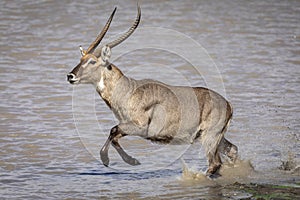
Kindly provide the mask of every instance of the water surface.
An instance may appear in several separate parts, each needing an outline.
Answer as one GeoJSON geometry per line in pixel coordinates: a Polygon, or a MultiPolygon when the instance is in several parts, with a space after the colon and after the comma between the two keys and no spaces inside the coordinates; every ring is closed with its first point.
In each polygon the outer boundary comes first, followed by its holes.
{"type": "MultiPolygon", "coordinates": [[[[239,147],[240,156],[245,162],[233,169],[225,169],[224,176],[215,182],[202,177],[200,172],[206,170],[206,161],[200,146],[195,144],[186,151],[187,146],[163,153],[158,146],[136,138],[121,140],[124,147],[135,157],[143,159],[152,153],[152,157],[144,160],[143,170],[139,170],[135,173],[123,163],[114,150],[110,151],[112,158],[112,168],[105,168],[98,160],[97,152],[102,145],[109,131],[117,122],[109,110],[95,93],[92,86],[74,88],[66,82],[66,75],[77,63],[80,57],[78,45],[87,47],[94,38],[114,7],[118,5],[118,10],[108,35],[105,41],[126,30],[136,15],[136,1],[26,1],[2,0],[0,4],[0,51],[1,124],[0,143],[0,194],[3,199],[38,199],[42,198],[69,199],[106,199],[110,198],[137,199],[217,199],[241,199],[250,198],[252,194],[225,186],[233,182],[299,186],[299,172],[295,168],[299,167],[300,147],[300,67],[300,1],[190,1],[140,1],[142,8],[142,17],[141,28],[154,27],[166,28],[184,34],[203,46],[216,64],[222,79],[226,97],[234,106],[234,117],[226,137],[239,147]],[[81,96],[82,105],[92,108],[84,112],[74,111],[74,94],[83,90],[87,96],[81,96]],[[293,165],[290,171],[280,170],[282,163],[288,162],[293,165]],[[182,152],[187,171],[179,158],[182,152]],[[85,99],[92,99],[95,104],[89,105],[85,99]],[[255,171],[249,169],[248,160],[252,163],[255,171]],[[78,121],[73,119],[79,116],[87,120],[78,121]],[[160,170],[152,170],[156,165],[160,170]],[[98,126],[92,125],[97,120],[98,126]]],[[[179,55],[159,49],[147,48],[129,52],[115,59],[115,63],[127,74],[135,78],[152,78],[173,84],[182,85],[205,86],[205,80],[193,71],[190,63],[179,55]]],[[[127,41],[129,46],[140,44],[138,32],[127,41]]],[[[121,45],[114,52],[121,52],[127,48],[121,45]]],[[[169,41],[170,48],[179,43],[169,41]]],[[[168,36],[162,36],[162,40],[168,40],[168,36]]]]}

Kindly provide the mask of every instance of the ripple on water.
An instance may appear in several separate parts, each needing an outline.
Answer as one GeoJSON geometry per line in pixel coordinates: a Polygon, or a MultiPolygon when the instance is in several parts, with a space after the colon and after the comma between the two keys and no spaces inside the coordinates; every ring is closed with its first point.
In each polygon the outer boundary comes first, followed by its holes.
{"type": "MultiPolygon", "coordinates": [[[[207,167],[204,151],[199,147],[187,149],[183,157],[186,163],[183,168],[177,159],[165,169],[155,170],[146,168],[137,172],[127,166],[112,148],[109,153],[112,157],[112,166],[121,170],[105,168],[99,160],[99,150],[105,141],[110,129],[117,123],[111,112],[95,93],[92,87],[83,87],[80,103],[85,106],[88,98],[94,100],[92,105],[78,114],[74,109],[74,94],[81,88],[70,86],[66,80],[66,74],[80,61],[79,45],[88,46],[106,20],[112,9],[116,6],[116,2],[105,1],[100,3],[94,0],[82,1],[32,1],[2,0],[0,4],[1,13],[0,28],[1,33],[0,48],[1,52],[0,65],[1,112],[0,155],[0,196],[6,199],[45,199],[80,198],[93,199],[97,198],[154,199],[203,199],[254,198],[248,193],[243,192],[242,187],[253,189],[251,185],[241,185],[249,182],[279,184],[283,185],[299,183],[299,137],[300,124],[299,120],[300,94],[299,76],[299,1],[194,1],[156,1],[142,2],[142,27],[149,26],[170,28],[185,34],[201,44],[209,53],[217,64],[223,79],[227,95],[234,108],[234,117],[226,137],[239,147],[241,159],[235,166],[225,165],[221,170],[222,177],[216,180],[208,180],[202,173],[207,167]],[[82,115],[82,133],[73,118],[74,114],[82,115]],[[288,170],[277,169],[294,161],[294,169],[288,170]],[[91,124],[91,120],[97,121],[97,125],[91,124]],[[86,145],[93,150],[88,153],[86,145]]],[[[189,85],[206,86],[205,82],[182,56],[159,49],[139,49],[121,56],[114,62],[127,74],[138,79],[151,78],[177,85],[189,85]]],[[[174,157],[174,152],[156,154],[159,147],[136,138],[129,138],[121,141],[127,151],[145,159],[145,166],[154,166],[159,162],[169,164],[174,157]],[[149,151],[153,157],[149,158],[149,151]]],[[[132,2],[119,1],[116,15],[105,40],[127,29],[135,16],[136,4],[132,2]]],[[[134,38],[138,41],[140,36],[136,31],[128,45],[136,45],[134,38]]],[[[164,36],[171,48],[175,42],[164,36]]],[[[125,47],[121,45],[112,52],[123,51],[125,47]]],[[[185,52],[189,53],[190,49],[186,47],[185,52]]]]}

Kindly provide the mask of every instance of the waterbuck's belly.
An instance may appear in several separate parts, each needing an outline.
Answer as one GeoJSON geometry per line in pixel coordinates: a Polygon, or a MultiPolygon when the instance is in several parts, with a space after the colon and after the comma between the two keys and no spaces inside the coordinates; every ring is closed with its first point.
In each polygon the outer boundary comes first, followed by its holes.
{"type": "Polygon", "coordinates": [[[159,134],[153,135],[148,134],[147,137],[144,137],[145,139],[150,140],[153,142],[163,144],[179,145],[184,144],[191,144],[201,136],[200,131],[194,132],[196,131],[190,130],[192,131],[187,131],[178,133],[174,135],[171,134],[173,133],[168,133],[160,132],[159,134]]]}

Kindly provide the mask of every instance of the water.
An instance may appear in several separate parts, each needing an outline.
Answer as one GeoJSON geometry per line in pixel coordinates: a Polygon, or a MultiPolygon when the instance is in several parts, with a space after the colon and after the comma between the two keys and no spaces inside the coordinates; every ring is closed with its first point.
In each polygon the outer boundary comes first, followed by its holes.
{"type": "MultiPolygon", "coordinates": [[[[0,193],[2,198],[27,199],[53,198],[58,199],[104,199],[113,198],[136,199],[203,199],[237,199],[250,198],[251,194],[235,188],[225,187],[235,182],[244,183],[291,185],[300,184],[299,171],[295,170],[299,165],[300,149],[299,139],[300,135],[300,67],[300,5],[299,1],[161,1],[141,2],[142,10],[141,30],[164,28],[176,31],[191,38],[203,46],[214,61],[223,81],[211,87],[222,86],[217,90],[228,98],[234,107],[234,118],[227,134],[228,138],[239,147],[240,155],[244,162],[234,168],[226,168],[223,177],[214,181],[205,179],[200,172],[206,169],[206,160],[199,145],[178,147],[167,153],[163,153],[160,146],[135,138],[123,138],[122,145],[132,154],[142,160],[153,152],[135,174],[131,168],[124,164],[114,151],[109,151],[112,158],[112,168],[105,168],[98,160],[98,150],[102,146],[110,128],[117,123],[110,111],[94,92],[92,86],[74,88],[66,82],[66,74],[76,65],[80,58],[78,45],[87,47],[94,38],[114,7],[118,5],[118,10],[105,41],[127,29],[136,14],[135,1],[28,1],[0,1],[1,56],[0,63],[1,77],[0,81],[1,93],[0,175],[0,193]],[[92,100],[93,105],[73,95],[83,90],[88,99],[92,100]],[[279,170],[282,162],[295,164],[290,171],[279,170]],[[76,111],[77,102],[81,102],[89,108],[83,112],[76,111]],[[247,160],[251,161],[255,171],[250,168],[247,160]],[[178,159],[181,154],[186,166],[178,159]],[[158,166],[159,170],[151,170],[158,166]]],[[[194,73],[189,62],[176,54],[159,49],[142,49],[122,54],[126,48],[141,44],[142,31],[137,32],[124,44],[112,51],[114,55],[119,54],[114,63],[126,73],[135,78],[152,78],[176,85],[206,85],[210,77],[201,78],[194,73]]],[[[176,42],[168,41],[169,48],[177,48],[176,44],[185,44],[176,42]]],[[[160,42],[166,41],[172,37],[162,36],[160,42]]],[[[183,49],[187,56],[191,54],[188,49],[183,49]]],[[[206,65],[210,70],[214,66],[206,65]]]]}

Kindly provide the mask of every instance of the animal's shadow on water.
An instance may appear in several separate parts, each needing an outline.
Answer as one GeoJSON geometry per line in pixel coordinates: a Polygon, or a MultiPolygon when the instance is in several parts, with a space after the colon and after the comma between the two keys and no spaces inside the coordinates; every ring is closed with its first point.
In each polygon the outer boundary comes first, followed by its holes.
{"type": "Polygon", "coordinates": [[[105,171],[101,170],[93,170],[86,172],[82,172],[77,175],[84,176],[108,176],[111,178],[121,180],[139,180],[157,178],[162,178],[178,176],[181,173],[182,169],[163,169],[152,171],[143,171],[135,172],[129,171],[123,170],[125,171],[115,170],[110,168],[106,168],[105,171]]]}
{"type": "Polygon", "coordinates": [[[178,179],[183,180],[199,180],[201,179],[205,181],[211,181],[215,182],[217,180],[222,180],[223,178],[228,179],[232,174],[236,174],[238,169],[243,171],[240,173],[245,176],[250,175],[244,171],[251,172],[253,169],[250,162],[246,162],[240,161],[238,167],[225,167],[228,169],[222,169],[221,172],[222,176],[219,176],[222,178],[210,178],[206,176],[204,172],[197,172],[190,170],[188,166],[182,161],[182,168],[175,167],[169,166],[169,168],[160,169],[154,170],[134,171],[130,170],[117,170],[113,168],[108,167],[104,167],[99,169],[95,169],[84,172],[77,173],[77,175],[82,176],[108,176],[111,178],[121,180],[138,180],[158,178],[177,177],[182,176],[178,179]]]}

